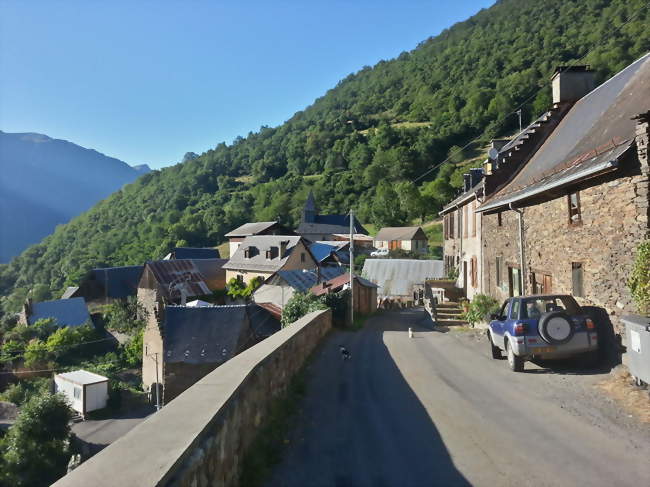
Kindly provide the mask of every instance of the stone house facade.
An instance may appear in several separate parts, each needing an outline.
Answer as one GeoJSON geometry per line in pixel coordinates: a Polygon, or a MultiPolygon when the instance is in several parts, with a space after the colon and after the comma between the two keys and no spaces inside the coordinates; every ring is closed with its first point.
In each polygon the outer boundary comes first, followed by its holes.
{"type": "MultiPolygon", "coordinates": [[[[618,316],[636,311],[626,284],[638,246],[649,234],[648,218],[649,192],[648,145],[650,114],[650,55],[646,55],[582,98],[571,107],[538,149],[530,152],[517,167],[505,168],[512,173],[507,180],[486,196],[477,211],[482,214],[483,276],[485,292],[500,300],[518,294],[570,293],[584,306],[595,307],[607,313],[616,331],[621,332],[618,316]]],[[[499,170],[498,166],[486,175],[486,185],[499,170]]]]}
{"type": "Polygon", "coordinates": [[[378,249],[396,250],[399,249],[406,251],[426,253],[428,249],[428,239],[421,227],[383,227],[376,235],[374,241],[374,247],[378,249]]]}

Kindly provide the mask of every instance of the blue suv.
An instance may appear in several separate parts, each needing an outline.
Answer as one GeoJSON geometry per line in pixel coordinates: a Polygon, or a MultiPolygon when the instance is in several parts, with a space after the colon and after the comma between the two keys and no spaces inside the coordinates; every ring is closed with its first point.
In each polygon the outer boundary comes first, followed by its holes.
{"type": "Polygon", "coordinates": [[[488,331],[492,358],[502,359],[502,351],[505,351],[511,370],[518,372],[523,371],[525,361],[533,359],[556,359],[565,358],[579,354],[586,354],[594,360],[598,349],[598,336],[594,322],[586,315],[571,295],[537,295],[512,297],[505,301],[499,313],[492,316],[488,331]]]}

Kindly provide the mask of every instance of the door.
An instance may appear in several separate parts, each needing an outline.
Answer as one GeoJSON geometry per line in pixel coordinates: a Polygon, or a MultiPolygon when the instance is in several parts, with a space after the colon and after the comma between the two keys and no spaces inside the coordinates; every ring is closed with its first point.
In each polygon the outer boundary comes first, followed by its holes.
{"type": "Polygon", "coordinates": [[[467,262],[463,260],[463,285],[464,295],[466,298],[467,294],[467,281],[468,275],[467,262]]]}
{"type": "Polygon", "coordinates": [[[552,289],[552,277],[549,275],[544,275],[543,278],[543,293],[545,294],[549,294],[553,292],[552,289]]]}

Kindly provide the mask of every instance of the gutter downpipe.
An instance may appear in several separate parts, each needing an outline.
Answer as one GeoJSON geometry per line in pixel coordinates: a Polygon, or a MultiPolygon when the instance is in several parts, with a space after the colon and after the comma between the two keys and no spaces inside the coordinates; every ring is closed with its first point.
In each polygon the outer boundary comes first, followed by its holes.
{"type": "Polygon", "coordinates": [[[520,208],[515,208],[511,202],[508,206],[510,210],[514,211],[518,214],[519,236],[520,269],[521,269],[520,276],[521,274],[521,285],[520,287],[522,295],[526,295],[526,282],[525,263],[524,236],[523,216],[523,212],[520,208]]]}
{"type": "Polygon", "coordinates": [[[458,204],[456,204],[456,209],[458,213],[459,217],[458,233],[460,238],[459,251],[459,265],[457,266],[459,278],[463,275],[463,288],[467,287],[464,281],[466,277],[462,274],[463,264],[463,225],[464,224],[463,217],[463,212],[458,204]]]}

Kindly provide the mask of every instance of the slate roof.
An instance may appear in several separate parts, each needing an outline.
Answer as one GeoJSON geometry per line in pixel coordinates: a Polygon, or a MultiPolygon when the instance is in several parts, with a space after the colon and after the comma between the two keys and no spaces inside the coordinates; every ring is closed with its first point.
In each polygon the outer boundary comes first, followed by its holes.
{"type": "MultiPolygon", "coordinates": [[[[279,284],[280,280],[284,281],[289,286],[300,292],[305,292],[312,288],[317,282],[317,272],[314,270],[306,271],[300,270],[283,270],[279,271],[269,279],[269,284],[279,284]]],[[[320,267],[320,274],[321,280],[330,280],[346,272],[343,267],[335,267],[320,267]]]]}
{"type": "MultiPolygon", "coordinates": [[[[311,292],[317,296],[325,294],[332,291],[335,291],[343,287],[344,285],[349,284],[350,279],[349,272],[346,273],[324,282],[318,284],[311,288],[311,292]]],[[[370,281],[359,276],[355,275],[354,278],[360,285],[367,287],[378,288],[378,285],[370,281]]]]}
{"type": "Polygon", "coordinates": [[[375,240],[381,241],[404,240],[415,240],[422,239],[426,240],[427,238],[422,228],[418,226],[412,227],[384,227],[379,231],[375,237],[375,240]]]}
{"type": "Polygon", "coordinates": [[[61,299],[68,299],[72,297],[79,289],[78,285],[73,287],[67,287],[65,291],[61,297],[61,299]]]}
{"type": "Polygon", "coordinates": [[[542,193],[609,170],[615,170],[619,161],[632,144],[635,131],[635,121],[631,118],[650,109],[650,54],[646,54],[585,96],[573,106],[540,148],[507,185],[488,199],[477,211],[492,210],[536,196],[542,193]]]}
{"type": "Polygon", "coordinates": [[[425,280],[431,278],[441,278],[444,274],[443,260],[435,260],[394,259],[365,259],[362,276],[378,285],[378,296],[409,296],[412,294],[413,286],[424,284],[425,280]]]}
{"type": "Polygon", "coordinates": [[[214,248],[202,248],[182,247],[178,247],[173,249],[167,257],[174,259],[216,259],[220,258],[220,254],[218,249],[214,248]]]}
{"type": "Polygon", "coordinates": [[[84,298],[80,297],[73,298],[33,303],[31,307],[30,314],[27,318],[29,326],[33,324],[40,319],[53,318],[62,326],[79,326],[90,322],[91,318],[88,312],[84,298]]]}
{"type": "Polygon", "coordinates": [[[244,349],[251,339],[261,339],[266,338],[280,329],[280,322],[265,309],[255,304],[241,305],[198,307],[166,306],[165,311],[163,341],[164,339],[164,360],[169,363],[177,363],[181,362],[189,364],[216,363],[220,364],[231,358],[244,349]]]}
{"type": "Polygon", "coordinates": [[[468,191],[464,192],[457,197],[445,206],[439,213],[441,215],[448,213],[452,210],[456,209],[456,206],[459,205],[464,204],[473,199],[475,199],[476,194],[482,195],[485,183],[483,179],[468,191]]]}
{"type": "MultiPolygon", "coordinates": [[[[274,272],[282,268],[287,261],[293,250],[301,241],[302,237],[298,236],[256,235],[245,238],[229,261],[223,267],[224,269],[237,270],[246,270],[268,272],[274,272]],[[286,250],[282,256],[279,251],[276,257],[268,260],[266,256],[266,251],[273,247],[280,249],[282,242],[286,242],[286,250]],[[254,254],[249,257],[245,257],[245,251],[250,248],[255,250],[254,254]]],[[[306,252],[309,253],[307,246],[305,245],[306,252]]]]}
{"type": "MultiPolygon", "coordinates": [[[[296,232],[300,234],[339,234],[349,232],[349,215],[316,215],[314,218],[315,221],[311,223],[301,222],[296,232]]],[[[367,235],[368,231],[363,227],[355,216],[354,225],[355,233],[358,233],[367,235]]]]}
{"type": "Polygon", "coordinates": [[[294,235],[294,232],[281,225],[278,221],[269,221],[267,222],[257,222],[247,223],[225,234],[225,237],[246,237],[260,234],[271,229],[275,226],[283,231],[288,235],[294,235]]]}
{"type": "Polygon", "coordinates": [[[91,274],[91,279],[101,286],[104,291],[106,297],[121,299],[136,295],[139,282],[144,266],[141,265],[137,266],[130,266],[118,267],[100,268],[92,269],[91,274]]]}
{"type": "Polygon", "coordinates": [[[341,251],[340,248],[344,247],[348,244],[345,242],[330,243],[320,242],[309,244],[309,249],[318,263],[321,263],[336,254],[336,258],[344,264],[349,264],[349,252],[341,251]]]}
{"type": "Polygon", "coordinates": [[[234,306],[197,307],[166,306],[165,311],[163,341],[164,339],[164,360],[169,363],[177,363],[181,362],[191,364],[214,363],[222,363],[236,355],[244,338],[248,334],[246,305],[236,305],[234,306]]]}

